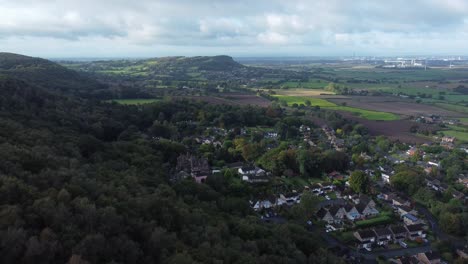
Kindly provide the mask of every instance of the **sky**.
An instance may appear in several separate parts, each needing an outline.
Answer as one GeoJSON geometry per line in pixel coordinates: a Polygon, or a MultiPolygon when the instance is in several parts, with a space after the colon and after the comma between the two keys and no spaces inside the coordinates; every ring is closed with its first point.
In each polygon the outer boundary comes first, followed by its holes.
{"type": "Polygon", "coordinates": [[[468,55],[468,0],[290,0],[131,0],[0,0],[0,51],[52,58],[93,57],[97,58],[114,57],[154,57],[178,55],[190,56],[223,54],[240,57],[289,56],[349,56],[422,55],[468,55]]]}

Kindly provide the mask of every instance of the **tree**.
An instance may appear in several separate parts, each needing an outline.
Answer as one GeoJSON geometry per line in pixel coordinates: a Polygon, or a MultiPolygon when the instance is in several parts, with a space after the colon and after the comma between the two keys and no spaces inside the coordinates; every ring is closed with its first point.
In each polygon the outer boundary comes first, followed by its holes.
{"type": "Polygon", "coordinates": [[[293,209],[291,213],[293,218],[294,218],[304,223],[309,220],[315,215],[319,201],[318,197],[314,195],[310,192],[307,192],[302,195],[301,200],[299,205],[293,207],[293,209]]]}
{"type": "Polygon", "coordinates": [[[369,179],[367,175],[362,171],[354,171],[351,175],[349,181],[350,186],[355,192],[360,193],[367,193],[369,186],[369,179]]]}
{"type": "Polygon", "coordinates": [[[415,171],[411,170],[402,170],[390,178],[390,182],[391,184],[395,189],[400,190],[409,194],[412,195],[417,192],[419,188],[424,185],[424,177],[419,173],[415,171]]]}

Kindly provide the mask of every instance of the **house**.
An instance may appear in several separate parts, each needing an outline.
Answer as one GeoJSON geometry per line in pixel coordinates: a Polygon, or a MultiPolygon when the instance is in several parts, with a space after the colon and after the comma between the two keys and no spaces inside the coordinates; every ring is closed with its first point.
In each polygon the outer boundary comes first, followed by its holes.
{"type": "Polygon", "coordinates": [[[177,159],[176,170],[178,179],[187,177],[189,175],[194,178],[197,183],[201,183],[205,182],[206,178],[211,175],[211,169],[206,158],[200,157],[196,157],[187,153],[186,155],[180,155],[177,159]]]}
{"type": "Polygon", "coordinates": [[[414,147],[412,147],[405,153],[410,156],[414,156],[414,155],[418,154],[419,151],[418,148],[414,147]]]}
{"type": "Polygon", "coordinates": [[[427,236],[426,235],[424,232],[424,225],[422,224],[414,224],[412,225],[407,225],[406,228],[408,231],[408,238],[411,240],[419,239],[423,239],[427,236]]]}
{"type": "Polygon", "coordinates": [[[274,205],[275,204],[268,200],[260,200],[256,202],[253,207],[254,210],[257,211],[264,209],[269,209],[273,207],[274,205]]]}
{"type": "Polygon", "coordinates": [[[376,205],[376,204],[369,196],[362,194],[358,197],[357,202],[355,201],[356,204],[360,204],[358,203],[365,204],[367,206],[371,207],[375,207],[376,205]]]}
{"type": "Polygon", "coordinates": [[[313,194],[317,195],[317,196],[323,193],[321,186],[317,184],[315,184],[310,187],[310,188],[313,194]]]}
{"type": "Polygon", "coordinates": [[[244,165],[244,163],[242,162],[232,162],[234,163],[227,164],[227,167],[231,169],[239,169],[243,167],[244,165]]]}
{"type": "Polygon", "coordinates": [[[271,139],[276,138],[278,137],[278,133],[274,132],[267,132],[264,134],[265,138],[269,138],[271,139]]]}
{"type": "Polygon", "coordinates": [[[342,180],[346,177],[345,176],[338,172],[336,171],[334,171],[330,173],[329,172],[328,176],[330,180],[342,180]]]}
{"type": "Polygon", "coordinates": [[[238,172],[241,176],[243,181],[246,181],[252,183],[261,183],[268,182],[269,178],[264,170],[255,166],[244,166],[240,168],[239,167],[238,172]]]}
{"type": "Polygon", "coordinates": [[[292,192],[284,195],[282,194],[280,194],[280,199],[284,200],[288,205],[292,205],[300,202],[300,195],[297,194],[297,192],[292,192]]]}
{"type": "Polygon", "coordinates": [[[412,225],[421,223],[421,220],[417,217],[411,214],[406,214],[402,216],[403,220],[406,226],[407,225],[412,225]]]}
{"type": "Polygon", "coordinates": [[[329,208],[329,211],[333,218],[334,218],[334,222],[336,222],[338,223],[342,221],[346,215],[346,212],[344,208],[339,206],[333,206],[329,208]]]}
{"type": "Polygon", "coordinates": [[[362,248],[371,249],[373,244],[375,243],[375,232],[371,230],[360,230],[353,233],[353,234],[359,242],[358,248],[362,248]]]}
{"type": "Polygon", "coordinates": [[[462,186],[463,184],[465,188],[468,188],[468,177],[467,177],[463,175],[458,178],[458,183],[462,184],[462,186]]]}
{"type": "Polygon", "coordinates": [[[384,183],[390,184],[390,175],[383,173],[381,173],[381,178],[384,183]]]}
{"type": "Polygon", "coordinates": [[[411,214],[416,216],[419,213],[416,210],[411,208],[411,207],[403,205],[399,205],[401,206],[396,206],[397,211],[398,213],[401,217],[406,214],[411,214]]]}
{"type": "Polygon", "coordinates": [[[317,218],[330,224],[333,223],[341,223],[345,216],[346,216],[346,212],[344,208],[340,206],[336,205],[333,205],[329,208],[321,208],[317,213],[317,218]]]}
{"type": "Polygon", "coordinates": [[[358,203],[360,204],[356,205],[356,209],[357,209],[361,216],[361,217],[363,216],[367,217],[368,216],[373,216],[379,214],[379,211],[373,207],[368,204],[362,203],[358,203]]]}
{"type": "Polygon", "coordinates": [[[334,221],[334,219],[332,215],[328,210],[324,208],[320,208],[316,215],[319,220],[324,221],[328,223],[333,223],[334,221]]]}
{"type": "Polygon", "coordinates": [[[455,137],[445,136],[443,138],[442,136],[441,142],[444,143],[454,143],[455,141],[455,137]]]}
{"type": "Polygon", "coordinates": [[[425,264],[437,264],[441,263],[441,259],[439,254],[437,252],[431,251],[430,252],[420,253],[417,254],[417,256],[418,260],[425,264]]]}
{"type": "Polygon", "coordinates": [[[456,252],[457,254],[460,258],[465,260],[468,259],[468,250],[467,252],[466,248],[464,249],[457,249],[456,252]]]}
{"type": "Polygon", "coordinates": [[[393,226],[389,228],[392,231],[393,237],[394,242],[397,243],[402,241],[406,239],[408,230],[403,226],[393,226]]]}
{"type": "Polygon", "coordinates": [[[452,197],[459,200],[462,200],[465,196],[464,194],[456,190],[453,190],[452,193],[452,197]]]}
{"type": "Polygon", "coordinates": [[[310,127],[305,125],[301,125],[299,129],[300,133],[301,131],[302,133],[311,131],[311,128],[310,127]]]}
{"type": "Polygon", "coordinates": [[[382,192],[382,198],[387,201],[394,201],[392,200],[398,196],[395,193],[391,192],[382,192]]]}
{"type": "Polygon", "coordinates": [[[400,197],[395,197],[393,198],[392,199],[392,204],[395,206],[406,205],[404,206],[409,206],[412,204],[409,201],[401,199],[400,197]]]}
{"type": "Polygon", "coordinates": [[[416,256],[407,256],[396,259],[389,259],[390,263],[403,264],[419,264],[421,263],[417,258],[416,256]]]}
{"type": "Polygon", "coordinates": [[[348,203],[345,207],[346,215],[347,218],[352,221],[356,220],[361,218],[361,214],[360,213],[357,209],[355,205],[349,204],[348,203]]]}
{"type": "Polygon", "coordinates": [[[426,185],[436,191],[440,192],[444,192],[448,187],[446,184],[442,183],[437,179],[431,180],[427,179],[426,181],[426,185]]]}
{"type": "Polygon", "coordinates": [[[330,192],[334,190],[335,186],[333,185],[318,184],[321,186],[321,190],[324,192],[330,192]]]}
{"type": "Polygon", "coordinates": [[[378,245],[386,245],[391,241],[393,236],[392,231],[388,228],[380,228],[378,229],[374,229],[374,231],[376,235],[376,241],[378,245]]]}

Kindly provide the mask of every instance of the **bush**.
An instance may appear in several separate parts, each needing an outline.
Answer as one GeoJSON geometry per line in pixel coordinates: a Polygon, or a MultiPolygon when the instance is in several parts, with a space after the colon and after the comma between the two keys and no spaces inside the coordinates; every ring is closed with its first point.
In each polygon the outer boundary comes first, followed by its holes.
{"type": "Polygon", "coordinates": [[[392,221],[391,217],[387,215],[383,215],[378,217],[365,220],[363,220],[356,222],[356,226],[360,228],[362,228],[379,225],[387,224],[391,222],[392,221]]]}

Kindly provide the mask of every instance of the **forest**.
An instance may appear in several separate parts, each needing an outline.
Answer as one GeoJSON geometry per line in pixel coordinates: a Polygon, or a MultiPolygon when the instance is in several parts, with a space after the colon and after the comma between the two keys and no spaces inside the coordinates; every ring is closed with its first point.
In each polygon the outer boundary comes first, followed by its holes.
{"type": "Polygon", "coordinates": [[[35,85],[29,80],[6,74],[0,78],[0,213],[0,263],[326,263],[339,263],[343,261],[324,248],[319,235],[306,231],[302,222],[293,220],[283,225],[264,224],[255,216],[248,202],[252,189],[244,183],[233,184],[229,174],[214,174],[207,179],[206,184],[197,184],[188,179],[173,183],[169,177],[178,155],[188,152],[187,146],[180,141],[184,136],[193,133],[201,126],[214,124],[228,127],[275,124],[283,117],[263,108],[251,107],[217,106],[187,101],[171,102],[141,106],[125,106],[88,99],[53,89],[47,89],[47,85],[35,85]]]}

